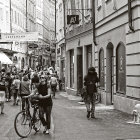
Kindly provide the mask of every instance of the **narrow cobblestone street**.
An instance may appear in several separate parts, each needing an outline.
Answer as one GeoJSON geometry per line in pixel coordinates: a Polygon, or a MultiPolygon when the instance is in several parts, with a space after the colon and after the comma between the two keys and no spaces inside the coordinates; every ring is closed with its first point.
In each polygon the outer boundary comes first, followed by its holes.
{"type": "MultiPolygon", "coordinates": [[[[43,126],[40,132],[34,135],[33,129],[31,135],[27,138],[24,140],[39,140],[39,139],[43,140],[47,139],[64,140],[111,140],[134,139],[132,140],[140,138],[140,126],[138,125],[128,124],[127,122],[131,120],[132,120],[132,116],[115,110],[110,107],[103,106],[98,104],[96,107],[96,115],[97,119],[93,119],[87,120],[86,115],[86,111],[85,106],[78,103],[79,98],[76,96],[69,96],[65,93],[57,93],[56,98],[55,100],[54,98],[53,114],[52,112],[53,119],[52,126],[55,126],[54,127],[51,134],[50,135],[46,135],[42,134],[42,132],[43,126]]],[[[20,139],[16,134],[14,130],[14,126],[13,124],[16,113],[20,111],[19,107],[10,105],[13,103],[9,102],[5,104],[5,114],[4,116],[0,115],[0,132],[1,140],[18,140],[20,139]]]]}

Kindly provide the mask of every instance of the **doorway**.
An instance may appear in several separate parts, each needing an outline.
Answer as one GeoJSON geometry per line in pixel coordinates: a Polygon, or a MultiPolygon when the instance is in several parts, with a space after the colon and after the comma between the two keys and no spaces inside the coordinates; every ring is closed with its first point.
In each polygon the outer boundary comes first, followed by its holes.
{"type": "Polygon", "coordinates": [[[77,87],[78,95],[79,93],[83,87],[83,57],[82,53],[83,53],[82,47],[79,47],[77,51],[77,87]]]}

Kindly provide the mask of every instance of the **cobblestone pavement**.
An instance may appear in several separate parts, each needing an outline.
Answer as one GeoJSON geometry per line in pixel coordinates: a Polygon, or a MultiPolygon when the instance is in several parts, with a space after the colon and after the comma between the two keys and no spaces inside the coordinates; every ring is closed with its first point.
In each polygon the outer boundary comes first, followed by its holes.
{"type": "Polygon", "coordinates": [[[70,96],[66,94],[64,93],[57,93],[64,97],[63,98],[60,103],[60,96],[55,100],[54,105],[55,105],[54,112],[54,117],[58,118],[56,119],[55,120],[56,132],[55,136],[57,137],[57,134],[60,138],[60,140],[66,140],[64,139],[71,140],[69,139],[78,140],[117,140],[122,139],[120,140],[127,139],[140,139],[140,126],[138,125],[129,124],[126,122],[131,121],[132,121],[132,116],[113,109],[113,107],[109,106],[99,105],[101,104],[96,105],[96,115],[97,119],[93,119],[87,120],[86,117],[86,110],[84,105],[81,105],[77,102],[80,100],[80,96],[79,99],[77,96],[75,97],[71,95],[70,96]],[[59,122],[62,122],[60,126],[59,122]],[[63,132],[64,133],[66,134],[64,136],[63,132]]]}
{"type": "MultiPolygon", "coordinates": [[[[86,117],[86,110],[85,106],[78,103],[81,99],[80,97],[70,95],[70,96],[65,93],[56,92],[56,99],[53,100],[53,110],[52,114],[53,118],[52,126],[54,126],[53,130],[54,129],[50,135],[46,135],[42,134],[43,127],[40,132],[35,135],[33,130],[31,134],[28,138],[24,139],[27,140],[61,140],[134,140],[139,138],[140,140],[140,126],[138,125],[128,124],[127,122],[132,120],[132,116],[113,109],[113,106],[106,106],[99,104],[96,107],[96,115],[97,119],[89,119],[89,121],[86,117]]],[[[20,140],[20,139],[16,134],[14,130],[13,124],[16,113],[20,110],[19,106],[12,106],[11,102],[5,104],[5,115],[0,115],[0,140],[20,140]]]]}

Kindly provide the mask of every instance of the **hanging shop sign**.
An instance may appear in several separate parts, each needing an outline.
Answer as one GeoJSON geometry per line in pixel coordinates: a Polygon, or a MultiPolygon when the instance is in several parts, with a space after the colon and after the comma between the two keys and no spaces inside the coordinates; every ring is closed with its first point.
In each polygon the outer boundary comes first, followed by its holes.
{"type": "Polygon", "coordinates": [[[79,15],[67,15],[67,24],[79,24],[79,15]]]}
{"type": "Polygon", "coordinates": [[[35,49],[38,48],[38,45],[33,43],[32,43],[27,46],[31,49],[35,49]]]}

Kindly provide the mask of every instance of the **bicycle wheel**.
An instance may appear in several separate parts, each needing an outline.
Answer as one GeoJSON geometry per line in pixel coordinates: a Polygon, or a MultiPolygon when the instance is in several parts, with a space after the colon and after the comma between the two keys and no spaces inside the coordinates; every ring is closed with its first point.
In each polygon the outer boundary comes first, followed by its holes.
{"type": "Polygon", "coordinates": [[[18,113],[15,118],[14,123],[14,127],[17,134],[19,136],[23,138],[26,138],[30,133],[32,128],[31,119],[29,115],[27,115],[25,111],[22,111],[18,113]]]}
{"type": "Polygon", "coordinates": [[[41,121],[39,117],[39,109],[37,109],[35,113],[35,117],[33,118],[33,122],[34,126],[33,124],[33,129],[37,132],[40,130],[41,126],[41,121]]]}

